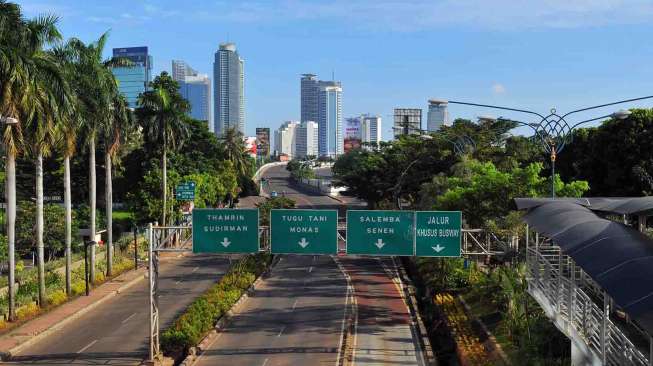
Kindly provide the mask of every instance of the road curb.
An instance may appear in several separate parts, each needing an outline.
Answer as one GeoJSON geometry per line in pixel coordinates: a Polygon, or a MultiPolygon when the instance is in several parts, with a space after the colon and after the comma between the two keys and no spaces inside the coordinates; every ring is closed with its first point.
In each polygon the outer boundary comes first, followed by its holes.
{"type": "Polygon", "coordinates": [[[247,289],[227,312],[218,320],[214,326],[214,329],[201,340],[196,347],[191,347],[187,356],[181,361],[180,366],[192,366],[197,360],[198,356],[211,346],[219,332],[225,329],[228,325],[232,317],[237,314],[239,309],[249,297],[253,295],[256,289],[261,283],[270,274],[272,270],[279,262],[278,257],[272,260],[270,265],[266,270],[261,273],[251,286],[247,289]]]}
{"type": "Polygon", "coordinates": [[[143,272],[130,281],[125,283],[117,289],[108,293],[103,297],[74,313],[43,331],[31,337],[25,341],[6,351],[1,354],[1,357],[3,361],[10,359],[12,355],[48,336],[54,332],[62,328],[69,323],[75,320],[112,298],[136,284],[145,277],[146,271],[144,266],[137,270],[143,272]]]}
{"type": "Polygon", "coordinates": [[[415,287],[406,272],[400,261],[398,266],[393,257],[393,262],[398,274],[398,279],[399,284],[409,308],[412,316],[414,317],[418,334],[418,341],[422,349],[425,365],[436,365],[437,361],[431,345],[427,330],[420,315],[417,301],[415,297],[415,287]]]}

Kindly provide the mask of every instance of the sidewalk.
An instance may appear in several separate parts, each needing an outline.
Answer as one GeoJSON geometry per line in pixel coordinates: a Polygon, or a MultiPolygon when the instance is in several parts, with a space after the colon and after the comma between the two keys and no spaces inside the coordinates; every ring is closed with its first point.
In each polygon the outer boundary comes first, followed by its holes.
{"type": "Polygon", "coordinates": [[[120,275],[113,279],[93,289],[87,297],[83,295],[29,321],[19,326],[8,333],[0,337],[0,355],[12,354],[29,345],[56,330],[59,329],[69,322],[76,319],[104,302],[137,283],[145,277],[147,269],[144,265],[136,271],[132,270],[120,275]]]}

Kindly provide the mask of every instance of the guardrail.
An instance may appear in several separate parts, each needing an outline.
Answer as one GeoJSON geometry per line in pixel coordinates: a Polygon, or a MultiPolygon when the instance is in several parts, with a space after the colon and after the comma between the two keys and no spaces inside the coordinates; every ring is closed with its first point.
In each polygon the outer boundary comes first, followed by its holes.
{"type": "Polygon", "coordinates": [[[624,322],[633,329],[627,333],[617,325],[611,316],[612,300],[570,257],[563,254],[558,246],[547,243],[537,243],[536,246],[527,249],[527,259],[529,291],[545,310],[549,309],[553,311],[558,327],[569,338],[579,339],[596,358],[604,365],[628,365],[653,366],[653,340],[633,323],[624,322]],[[648,338],[648,351],[645,345],[636,346],[634,341],[627,335],[633,335],[641,334],[640,340],[648,338]]]}

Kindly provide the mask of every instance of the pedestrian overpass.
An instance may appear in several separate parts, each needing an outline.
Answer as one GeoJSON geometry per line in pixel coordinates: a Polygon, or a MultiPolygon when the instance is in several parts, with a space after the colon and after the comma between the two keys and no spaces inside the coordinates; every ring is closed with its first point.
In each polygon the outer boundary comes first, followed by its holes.
{"type": "Polygon", "coordinates": [[[527,211],[523,219],[535,233],[526,237],[526,253],[529,291],[559,330],[571,340],[572,365],[630,365],[653,366],[653,240],[642,233],[646,228],[646,218],[653,215],[653,197],[634,198],[542,199],[516,199],[517,208],[527,211]]]}

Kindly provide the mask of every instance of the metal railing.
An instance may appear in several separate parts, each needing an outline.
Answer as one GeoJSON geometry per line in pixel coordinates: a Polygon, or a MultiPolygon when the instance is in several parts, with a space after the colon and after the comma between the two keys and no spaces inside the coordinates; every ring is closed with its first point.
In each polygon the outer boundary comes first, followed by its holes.
{"type": "Polygon", "coordinates": [[[649,344],[650,351],[646,352],[637,347],[621,328],[615,324],[611,318],[612,301],[596,282],[591,279],[570,257],[563,254],[558,246],[539,243],[534,247],[527,248],[527,258],[529,291],[544,308],[553,309],[562,324],[561,331],[570,338],[575,334],[604,365],[628,365],[649,366],[653,365],[653,343],[649,344]]]}

